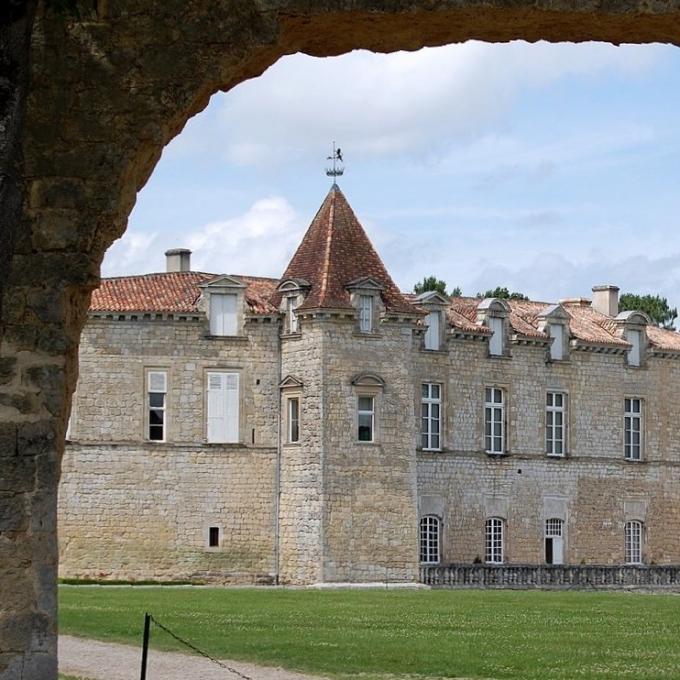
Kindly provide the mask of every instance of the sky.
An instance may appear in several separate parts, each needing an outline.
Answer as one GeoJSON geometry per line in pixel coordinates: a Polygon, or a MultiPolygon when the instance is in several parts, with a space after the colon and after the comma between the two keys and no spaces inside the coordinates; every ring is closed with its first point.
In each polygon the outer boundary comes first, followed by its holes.
{"type": "Polygon", "coordinates": [[[108,252],[101,272],[107,277],[164,270],[164,250],[184,246],[193,250],[192,270],[279,277],[331,185],[325,171],[333,140],[343,149],[345,173],[338,182],[398,285],[405,291],[431,273],[471,295],[501,285],[545,301],[591,294],[592,285],[612,283],[626,292],[659,293],[680,307],[680,49],[662,45],[616,47],[597,43],[574,44],[470,43],[384,55],[361,51],[323,60],[299,54],[283,58],[259,77],[213,97],[205,110],[193,118],[165,150],[151,178],[139,194],[125,234],[108,252]]]}

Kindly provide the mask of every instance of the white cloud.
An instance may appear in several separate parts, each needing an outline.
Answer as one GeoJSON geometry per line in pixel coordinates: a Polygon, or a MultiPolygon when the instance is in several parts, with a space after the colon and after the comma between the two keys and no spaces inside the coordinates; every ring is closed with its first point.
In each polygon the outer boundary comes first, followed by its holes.
{"type": "Polygon", "coordinates": [[[108,251],[102,269],[102,276],[119,276],[139,273],[149,270],[150,260],[150,253],[154,252],[159,235],[155,232],[148,232],[128,230],[108,251]]]}
{"type": "Polygon", "coordinates": [[[256,201],[244,214],[221,221],[209,223],[188,234],[185,240],[192,252],[192,269],[209,272],[271,276],[280,276],[303,234],[303,226],[295,211],[285,198],[270,196],[256,201]]]}
{"type": "Polygon", "coordinates": [[[245,82],[226,95],[217,95],[207,125],[189,124],[176,151],[171,147],[168,153],[200,153],[214,146],[215,138],[223,141],[226,160],[237,165],[275,164],[313,157],[328,146],[330,133],[350,146],[353,157],[409,154],[436,162],[447,155],[450,143],[485,135],[496,121],[502,120],[516,96],[529,87],[542,87],[568,76],[586,77],[611,72],[630,79],[659,63],[666,46],[614,46],[598,43],[549,45],[517,42],[501,45],[472,42],[463,44],[385,55],[359,51],[338,57],[321,59],[298,54],[283,58],[259,78],[245,82]]]}

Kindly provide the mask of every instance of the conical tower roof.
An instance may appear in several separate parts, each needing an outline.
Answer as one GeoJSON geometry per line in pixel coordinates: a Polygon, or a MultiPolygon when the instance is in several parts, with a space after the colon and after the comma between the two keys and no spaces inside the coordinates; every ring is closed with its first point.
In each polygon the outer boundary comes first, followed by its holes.
{"type": "Polygon", "coordinates": [[[387,310],[417,315],[417,310],[409,303],[396,286],[341,190],[334,184],[323,202],[280,281],[300,279],[310,284],[309,291],[300,309],[327,308],[337,309],[352,308],[347,286],[364,278],[370,278],[380,284],[382,300],[387,310]]]}

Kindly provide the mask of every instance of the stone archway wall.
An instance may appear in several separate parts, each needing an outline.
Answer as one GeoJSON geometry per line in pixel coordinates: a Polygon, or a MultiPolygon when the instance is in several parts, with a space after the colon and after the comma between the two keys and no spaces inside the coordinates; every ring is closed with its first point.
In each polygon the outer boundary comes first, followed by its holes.
{"type": "Polygon", "coordinates": [[[307,0],[47,0],[43,2],[11,0],[0,11],[0,66],[9,78],[0,88],[0,332],[0,678],[56,679],[56,497],[63,438],[77,367],[77,346],[92,288],[97,285],[101,260],[108,246],[123,233],[138,190],[143,186],[168,141],[180,131],[188,118],[204,108],[211,94],[261,73],[284,54],[300,51],[319,56],[335,55],[357,48],[388,51],[457,42],[473,38],[491,41],[538,40],[680,43],[680,0],[611,0],[597,4],[589,0],[485,0],[307,0]]]}

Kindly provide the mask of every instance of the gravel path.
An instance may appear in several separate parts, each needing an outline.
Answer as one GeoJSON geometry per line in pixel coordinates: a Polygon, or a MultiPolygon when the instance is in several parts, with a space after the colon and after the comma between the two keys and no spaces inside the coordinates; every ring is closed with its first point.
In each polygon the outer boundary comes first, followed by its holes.
{"type": "MultiPolygon", "coordinates": [[[[138,680],[140,672],[141,648],[62,635],[59,638],[59,669],[60,673],[93,680],[138,680]]],[[[239,676],[232,673],[201,657],[175,652],[163,652],[151,649],[149,653],[147,672],[147,680],[239,680],[239,676]]],[[[253,680],[321,680],[320,678],[288,671],[278,668],[259,666],[238,662],[222,661],[253,680]]]]}

